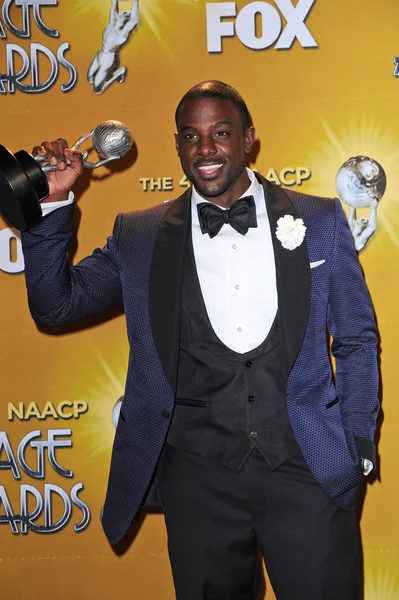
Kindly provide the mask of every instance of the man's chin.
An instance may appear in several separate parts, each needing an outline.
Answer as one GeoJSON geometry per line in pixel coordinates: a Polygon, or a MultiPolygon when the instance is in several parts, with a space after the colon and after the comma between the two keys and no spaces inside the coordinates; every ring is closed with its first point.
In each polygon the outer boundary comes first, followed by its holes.
{"type": "Polygon", "coordinates": [[[199,194],[205,198],[214,198],[219,196],[226,192],[229,186],[227,182],[218,183],[210,180],[205,184],[202,180],[198,181],[193,182],[195,188],[199,194]]]}

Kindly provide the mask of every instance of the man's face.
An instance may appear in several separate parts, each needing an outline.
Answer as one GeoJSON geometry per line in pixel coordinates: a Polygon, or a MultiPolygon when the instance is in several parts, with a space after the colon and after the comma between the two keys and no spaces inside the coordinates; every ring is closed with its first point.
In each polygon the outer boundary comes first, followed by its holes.
{"type": "Polygon", "coordinates": [[[245,155],[250,152],[255,138],[255,130],[250,126],[245,132],[239,110],[232,101],[218,98],[202,98],[185,102],[178,113],[178,132],[175,136],[177,150],[184,173],[203,197],[217,204],[229,206],[243,194],[248,187],[248,177],[245,168],[245,155]]]}

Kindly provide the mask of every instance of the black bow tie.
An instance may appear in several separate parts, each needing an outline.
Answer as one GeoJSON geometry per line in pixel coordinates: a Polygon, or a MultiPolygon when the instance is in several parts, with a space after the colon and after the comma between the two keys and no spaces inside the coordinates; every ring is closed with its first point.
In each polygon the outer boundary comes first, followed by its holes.
{"type": "Polygon", "coordinates": [[[227,211],[212,203],[204,202],[197,205],[199,221],[202,233],[208,233],[211,238],[215,237],[219,232],[225,223],[229,224],[240,234],[245,235],[250,227],[257,228],[256,209],[255,202],[253,196],[249,196],[238,199],[227,211]]]}

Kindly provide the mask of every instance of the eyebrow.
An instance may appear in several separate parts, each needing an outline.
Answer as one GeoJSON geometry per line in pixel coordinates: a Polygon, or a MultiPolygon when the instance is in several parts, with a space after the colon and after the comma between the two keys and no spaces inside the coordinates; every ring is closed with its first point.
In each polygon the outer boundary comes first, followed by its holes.
{"type": "MultiPolygon", "coordinates": [[[[214,128],[220,127],[222,125],[232,125],[231,121],[227,119],[220,121],[211,126],[214,128]]],[[[197,129],[193,126],[188,125],[181,127],[180,132],[183,132],[190,129],[196,130],[197,129]]]]}
{"type": "Polygon", "coordinates": [[[232,124],[230,120],[226,119],[225,120],[219,121],[212,127],[216,128],[222,125],[226,125],[226,124],[230,125],[232,124]]]}

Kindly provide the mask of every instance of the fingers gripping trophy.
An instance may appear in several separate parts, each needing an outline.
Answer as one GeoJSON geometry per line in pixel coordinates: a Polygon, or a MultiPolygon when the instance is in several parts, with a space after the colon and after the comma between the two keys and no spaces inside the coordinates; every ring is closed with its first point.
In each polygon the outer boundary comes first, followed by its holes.
{"type": "Polygon", "coordinates": [[[40,146],[35,146],[31,155],[23,149],[13,154],[0,144],[0,212],[11,225],[22,232],[41,222],[42,217],[41,202],[51,195],[51,201],[65,200],[65,190],[70,189],[85,169],[96,169],[114,160],[120,159],[130,151],[133,141],[131,134],[127,126],[118,121],[110,120],[100,124],[89,133],[78,139],[72,147],[68,149],[68,143],[62,138],[52,142],[45,142],[40,146]],[[101,160],[95,163],[88,160],[88,151],[80,151],[81,144],[91,137],[93,145],[101,160]]]}

